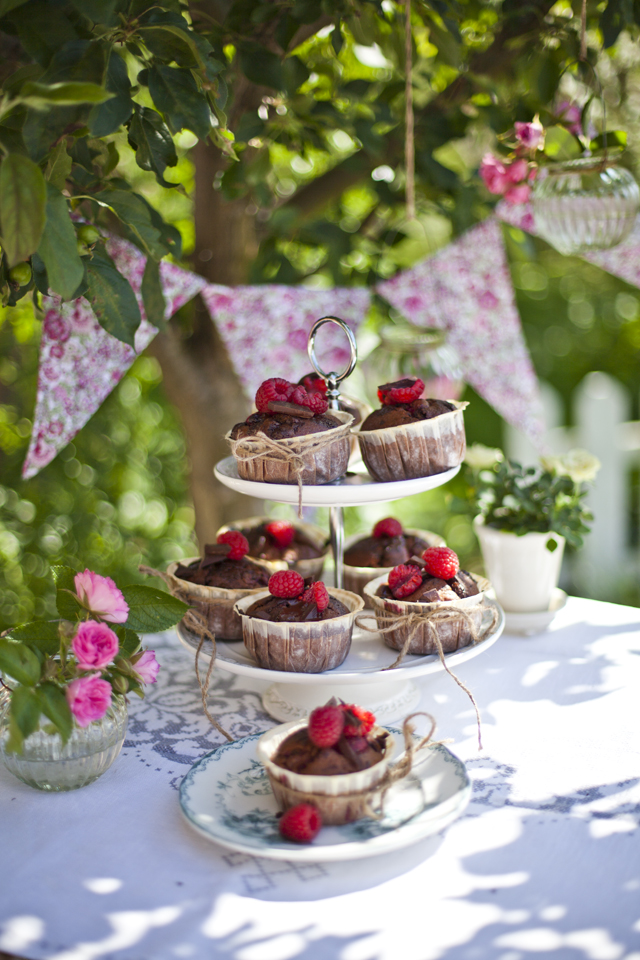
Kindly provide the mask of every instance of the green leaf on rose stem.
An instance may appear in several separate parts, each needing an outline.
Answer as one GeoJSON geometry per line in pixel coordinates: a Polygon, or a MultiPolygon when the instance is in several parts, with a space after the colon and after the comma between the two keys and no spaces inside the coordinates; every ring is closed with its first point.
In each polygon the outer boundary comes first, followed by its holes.
{"type": "Polygon", "coordinates": [[[605,150],[618,154],[627,147],[627,135],[626,131],[618,130],[606,132],[606,137],[604,133],[597,136],[590,142],[589,146],[592,153],[599,153],[605,150]]]}
{"type": "Polygon", "coordinates": [[[138,651],[141,645],[141,639],[135,631],[126,627],[122,624],[113,624],[112,628],[118,637],[119,641],[119,652],[129,658],[138,651]]]}
{"type": "Polygon", "coordinates": [[[65,565],[55,565],[51,567],[52,576],[56,585],[56,604],[59,615],[65,619],[70,620],[76,620],[78,615],[82,613],[84,609],[77,600],[74,579],[76,571],[65,565]]]}
{"type": "Polygon", "coordinates": [[[35,653],[25,644],[5,638],[0,638],[0,670],[21,684],[30,687],[37,683],[41,675],[41,666],[38,658],[35,653]]]}
{"type": "Polygon", "coordinates": [[[86,262],[88,286],[87,298],[100,324],[106,331],[119,340],[133,347],[135,342],[135,333],[141,322],[140,310],[133,290],[127,279],[119,272],[106,252],[96,248],[93,253],[93,257],[86,262]]]}
{"type": "Polygon", "coordinates": [[[35,691],[26,686],[18,686],[12,691],[10,703],[10,717],[14,720],[24,740],[37,729],[42,711],[35,691]]]}
{"type": "Polygon", "coordinates": [[[77,250],[77,237],[69,213],[67,201],[60,191],[50,183],[47,184],[46,222],[41,241],[38,248],[38,253],[45,265],[50,287],[65,300],[70,300],[84,277],[84,267],[77,250]]]}
{"type": "Polygon", "coordinates": [[[35,691],[43,714],[54,724],[62,739],[63,743],[67,742],[71,733],[73,725],[73,718],[64,693],[61,689],[54,684],[48,682],[39,686],[35,691]]]}
{"type": "Polygon", "coordinates": [[[141,293],[147,319],[151,324],[161,329],[165,326],[165,316],[166,304],[160,276],[160,264],[151,257],[148,257],[146,263],[141,286],[141,293]]]}
{"type": "Polygon", "coordinates": [[[60,644],[58,621],[33,621],[10,628],[6,635],[11,639],[26,644],[31,648],[35,648],[48,656],[53,656],[59,652],[60,644]]]}
{"type": "Polygon", "coordinates": [[[189,609],[188,605],[167,593],[148,586],[134,584],[122,588],[122,592],[129,607],[129,616],[125,626],[135,631],[146,632],[156,632],[168,629],[178,623],[189,609]]]}
{"type": "Polygon", "coordinates": [[[39,167],[27,157],[16,154],[9,154],[0,164],[0,218],[3,248],[10,267],[25,260],[37,250],[45,226],[46,186],[43,175],[39,167]]]}
{"type": "Polygon", "coordinates": [[[564,127],[559,125],[555,125],[548,128],[545,133],[545,142],[544,153],[548,158],[559,161],[575,159],[582,156],[583,150],[580,141],[564,127]]]}

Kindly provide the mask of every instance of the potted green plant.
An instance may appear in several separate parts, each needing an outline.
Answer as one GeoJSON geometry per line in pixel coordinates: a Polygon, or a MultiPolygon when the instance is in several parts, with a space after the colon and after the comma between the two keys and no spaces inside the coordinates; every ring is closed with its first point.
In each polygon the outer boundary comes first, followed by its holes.
{"type": "Polygon", "coordinates": [[[96,779],[114,762],[122,746],[127,726],[126,696],[131,693],[143,697],[145,684],[155,683],[159,667],[153,650],[143,649],[137,631],[154,632],[171,627],[182,618],[189,607],[171,595],[146,586],[130,585],[120,590],[112,580],[88,570],[79,573],[67,566],[52,567],[57,590],[58,621],[34,621],[13,628],[0,635],[0,758],[13,774],[32,787],[53,791],[76,789],[96,779]]]}
{"type": "Polygon", "coordinates": [[[542,457],[539,466],[525,467],[504,457],[502,451],[474,445],[467,450],[466,461],[469,471],[472,500],[478,511],[474,524],[479,539],[487,574],[504,609],[510,612],[530,612],[547,610],[558,582],[565,542],[578,548],[589,529],[587,523],[593,518],[584,502],[586,484],[594,479],[600,464],[596,457],[584,450],[572,450],[564,456],[542,457]]]}

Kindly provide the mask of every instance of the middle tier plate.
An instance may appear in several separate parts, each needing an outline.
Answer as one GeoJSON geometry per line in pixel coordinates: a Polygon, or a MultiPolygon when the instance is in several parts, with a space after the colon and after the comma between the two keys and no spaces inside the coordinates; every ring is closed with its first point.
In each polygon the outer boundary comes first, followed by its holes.
{"type": "MultiPolygon", "coordinates": [[[[247,652],[242,642],[217,641],[217,652],[216,665],[225,671],[266,681],[302,685],[330,685],[336,682],[366,684],[404,680],[438,672],[443,669],[438,655],[419,656],[408,655],[403,663],[392,670],[387,670],[397,657],[398,652],[386,646],[380,634],[367,632],[355,626],[350,650],[344,662],[334,669],[320,673],[302,673],[271,670],[259,667],[247,652]]],[[[497,609],[499,620],[491,632],[477,643],[445,655],[445,660],[449,668],[478,656],[494,644],[504,630],[505,618],[503,610],[495,600],[487,597],[487,601],[497,609]]],[[[178,623],[177,630],[181,643],[195,654],[200,639],[178,623]]],[[[201,654],[202,660],[208,660],[211,644],[207,640],[201,654]]]]}
{"type": "MultiPolygon", "coordinates": [[[[461,466],[457,466],[442,473],[426,477],[382,483],[373,480],[366,472],[354,471],[334,483],[322,485],[302,485],[302,502],[304,506],[356,506],[369,503],[381,503],[396,500],[442,486],[458,474],[461,466]]],[[[214,470],[215,477],[229,488],[252,497],[297,505],[299,494],[297,485],[273,484],[244,480],[239,477],[235,459],[230,456],[218,462],[214,470]]]]}

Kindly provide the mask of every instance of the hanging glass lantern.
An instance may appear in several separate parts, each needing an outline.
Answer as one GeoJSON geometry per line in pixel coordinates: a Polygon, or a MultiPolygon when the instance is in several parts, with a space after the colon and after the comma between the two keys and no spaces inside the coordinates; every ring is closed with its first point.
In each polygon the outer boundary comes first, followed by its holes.
{"type": "Polygon", "coordinates": [[[366,379],[372,394],[371,400],[377,405],[376,390],[378,385],[406,378],[420,377],[425,383],[424,397],[452,400],[459,399],[464,386],[461,363],[455,350],[447,341],[445,331],[402,323],[385,326],[379,331],[380,343],[363,363],[366,379]]]}
{"type": "Polygon", "coordinates": [[[532,195],[532,205],[536,229],[539,235],[564,255],[580,254],[615,246],[627,237],[635,222],[640,205],[640,190],[632,174],[626,169],[609,160],[587,157],[550,165],[540,170],[535,182],[532,195]]]}

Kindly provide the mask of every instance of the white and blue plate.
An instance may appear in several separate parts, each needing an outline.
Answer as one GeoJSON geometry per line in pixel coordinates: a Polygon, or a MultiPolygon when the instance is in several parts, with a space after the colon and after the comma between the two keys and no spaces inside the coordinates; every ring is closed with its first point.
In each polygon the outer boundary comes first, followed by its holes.
{"type": "MultiPolygon", "coordinates": [[[[337,827],[324,827],[310,845],[300,845],[284,840],[278,832],[278,808],[265,770],[256,757],[256,745],[261,735],[257,734],[221,746],[204,756],[193,765],[180,786],[180,803],[182,812],[189,824],[205,838],[229,849],[251,855],[295,862],[326,862],[370,857],[398,850],[439,832],[461,815],[470,800],[471,784],[464,764],[443,745],[436,744],[421,752],[419,761],[409,776],[388,791],[382,820],[365,819],[337,827]]],[[[396,736],[396,754],[402,753],[402,732],[389,727],[396,736]]]]}

